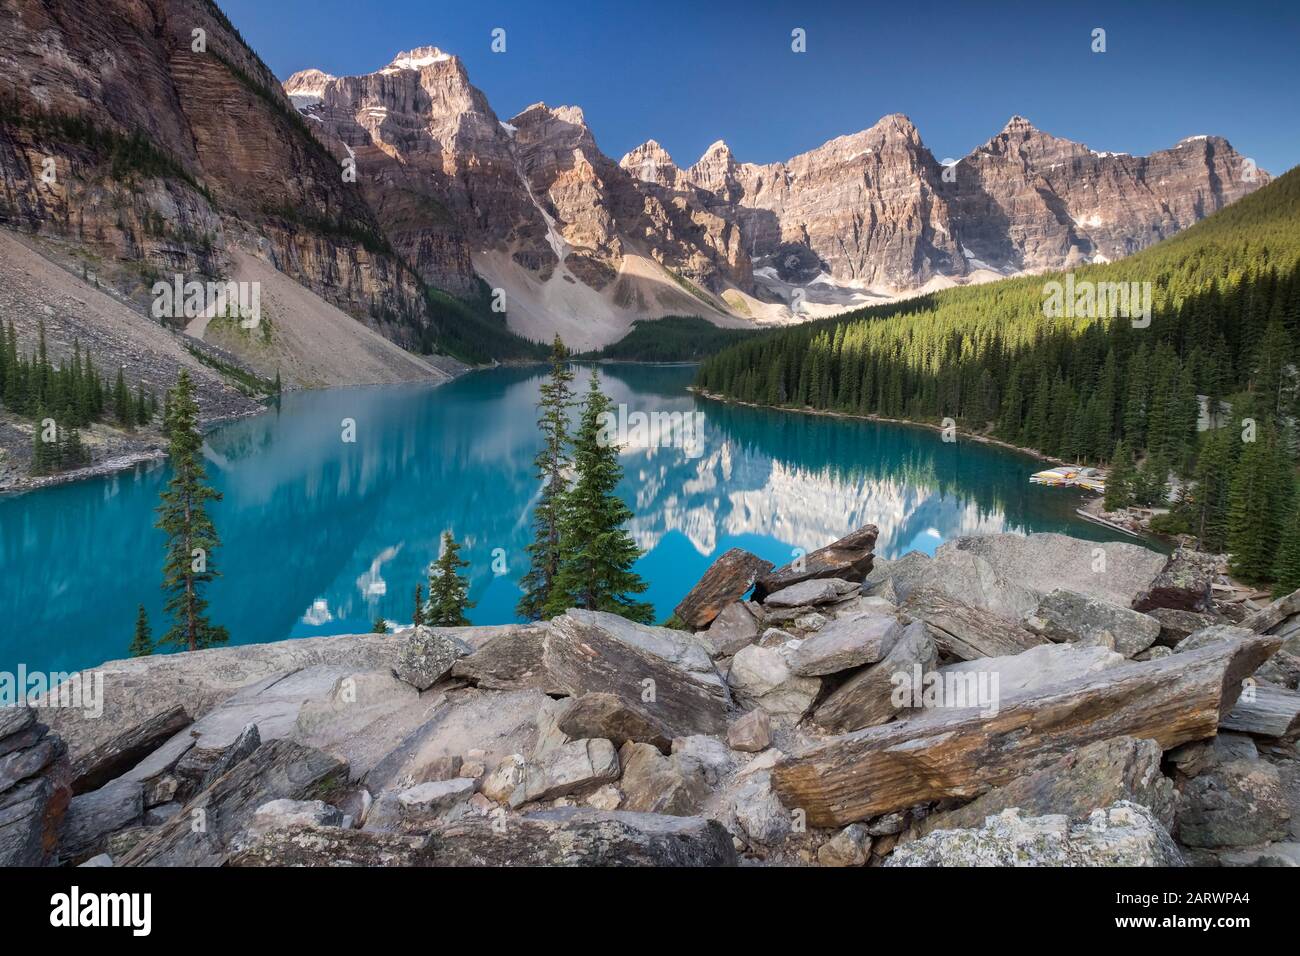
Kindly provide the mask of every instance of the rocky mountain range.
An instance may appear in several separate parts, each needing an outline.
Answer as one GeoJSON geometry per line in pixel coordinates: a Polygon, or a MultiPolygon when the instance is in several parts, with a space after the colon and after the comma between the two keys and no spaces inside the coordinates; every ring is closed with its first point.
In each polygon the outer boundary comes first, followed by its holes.
{"type": "MultiPolygon", "coordinates": [[[[908,118],[896,114],[781,163],[743,163],[720,141],[684,169],[653,139],[616,160],[602,152],[579,107],[534,104],[511,118],[498,117],[457,56],[430,46],[408,50],[374,73],[339,78],[313,68],[279,82],[211,0],[2,0],[0,48],[0,225],[36,236],[74,272],[91,272],[143,309],[153,280],[176,273],[247,278],[259,260],[366,327],[410,349],[448,350],[477,362],[497,353],[501,317],[485,307],[487,290],[498,290],[510,330],[536,340],[559,332],[576,348],[593,348],[619,339],[635,319],[687,313],[736,327],[794,321],[948,285],[1117,258],[1181,229],[1269,180],[1220,137],[1194,137],[1145,158],[1103,153],[1045,133],[1016,116],[1002,132],[948,169],[935,159],[908,118]],[[481,322],[470,349],[448,349],[450,325],[481,322]]],[[[262,375],[299,367],[303,385],[323,379],[300,354],[312,308],[282,319],[296,334],[249,344],[227,336],[218,344],[262,375]]],[[[210,339],[220,329],[186,328],[191,336],[210,339]]]]}

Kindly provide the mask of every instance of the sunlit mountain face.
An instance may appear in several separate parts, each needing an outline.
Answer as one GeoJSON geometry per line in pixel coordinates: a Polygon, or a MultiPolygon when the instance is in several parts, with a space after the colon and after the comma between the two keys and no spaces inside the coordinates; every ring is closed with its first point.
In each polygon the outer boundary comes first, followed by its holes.
{"type": "MultiPolygon", "coordinates": [[[[224,497],[212,510],[223,543],[214,560],[222,576],[211,588],[211,615],[240,643],[369,630],[378,615],[397,625],[411,621],[415,583],[424,581],[445,529],[464,544],[476,624],[513,621],[538,486],[532,461],[539,447],[535,409],[542,368],[478,372],[442,387],[401,386],[287,394],[264,414],[225,425],[209,434],[205,451],[210,479],[224,497]]],[[[913,549],[931,552],[944,540],[971,533],[1053,530],[1102,539],[1107,532],[1076,517],[1075,493],[1029,485],[1034,459],[978,443],[945,443],[930,429],[730,406],[698,398],[686,389],[694,374],[692,366],[600,366],[603,386],[626,421],[621,492],[635,514],[630,530],[645,553],[637,566],[663,619],[719,553],[739,545],[779,564],[869,522],[880,526],[878,553],[889,558],[913,549]]],[[[0,634],[0,668],[73,669],[126,655],[138,604],[144,604],[157,634],[166,629],[160,589],[163,538],[153,527],[158,495],[169,474],[165,464],[0,500],[0,605],[12,610],[0,634]]],[[[583,368],[574,387],[582,394],[588,372],[583,368]]]]}

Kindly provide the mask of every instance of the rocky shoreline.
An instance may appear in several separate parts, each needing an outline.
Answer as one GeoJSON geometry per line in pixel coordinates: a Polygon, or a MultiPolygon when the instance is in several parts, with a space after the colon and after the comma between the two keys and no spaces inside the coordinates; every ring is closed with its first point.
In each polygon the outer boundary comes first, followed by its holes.
{"type": "Polygon", "coordinates": [[[973,536],[887,562],[873,555],[877,529],[870,525],[781,569],[737,548],[719,558],[676,610],[683,630],[638,625],[607,613],[574,610],[547,622],[304,639],[111,662],[81,674],[83,686],[102,678],[101,714],[45,705],[0,709],[0,863],[67,866],[474,865],[930,866],[935,865],[1300,865],[1300,592],[1266,605],[1216,602],[1213,571],[1191,551],[1165,556],[1131,543],[1098,544],[1054,534],[973,536]]]}

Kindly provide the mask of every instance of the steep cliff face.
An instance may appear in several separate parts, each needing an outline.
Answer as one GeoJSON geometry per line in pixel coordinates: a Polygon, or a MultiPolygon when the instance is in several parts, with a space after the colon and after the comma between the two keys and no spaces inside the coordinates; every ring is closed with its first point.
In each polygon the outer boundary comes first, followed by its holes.
{"type": "Polygon", "coordinates": [[[345,180],[339,165],[312,136],[268,70],[208,0],[3,0],[5,29],[0,30],[0,95],[4,102],[0,136],[0,221],[18,228],[80,243],[105,260],[104,273],[143,299],[153,278],[178,272],[228,276],[232,247],[249,248],[330,302],[401,340],[414,341],[424,313],[420,283],[394,256],[360,189],[345,180]]]}
{"type": "Polygon", "coordinates": [[[1038,130],[1027,120],[1016,115],[998,135],[960,161],[955,168],[955,182],[947,192],[956,209],[961,237],[970,255],[1002,269],[1013,271],[1061,268],[1079,261],[1112,261],[1163,239],[1270,181],[1268,174],[1252,167],[1221,137],[1196,136],[1145,157],[1100,152],[1038,130]]]}

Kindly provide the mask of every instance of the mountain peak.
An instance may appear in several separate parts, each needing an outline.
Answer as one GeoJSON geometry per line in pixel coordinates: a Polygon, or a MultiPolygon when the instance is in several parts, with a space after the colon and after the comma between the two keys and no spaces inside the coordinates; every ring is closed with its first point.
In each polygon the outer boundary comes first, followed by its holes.
{"type": "Polygon", "coordinates": [[[380,72],[385,74],[396,72],[400,70],[419,70],[435,64],[451,60],[452,56],[446,53],[435,46],[420,46],[408,51],[399,52],[389,64],[380,72]]]}
{"type": "Polygon", "coordinates": [[[1028,119],[1018,114],[1011,117],[1003,128],[1002,133],[1022,133],[1039,132],[1028,119]]]}

